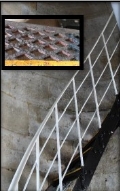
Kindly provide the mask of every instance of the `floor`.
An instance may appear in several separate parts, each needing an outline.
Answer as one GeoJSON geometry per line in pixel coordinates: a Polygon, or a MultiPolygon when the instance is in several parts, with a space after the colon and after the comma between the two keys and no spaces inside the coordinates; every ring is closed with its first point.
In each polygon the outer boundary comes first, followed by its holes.
{"type": "MultiPolygon", "coordinates": [[[[20,56],[20,58],[16,59],[15,62],[13,62],[14,58],[16,57],[10,58],[6,58],[7,62],[5,62],[5,66],[78,66],[80,65],[78,59],[79,58],[70,57],[71,52],[72,53],[76,55],[77,55],[77,51],[76,54],[71,48],[70,52],[67,48],[65,49],[66,46],[61,44],[60,45],[59,38],[61,41],[61,36],[55,40],[55,35],[54,38],[55,43],[50,41],[52,40],[47,39],[46,43],[53,43],[58,47],[57,49],[58,49],[60,53],[58,54],[57,52],[56,58],[53,54],[53,57],[50,56],[54,50],[50,46],[51,44],[48,46],[47,46],[45,50],[48,51],[45,53],[37,51],[39,49],[32,51],[33,55],[29,53],[29,57],[25,55],[20,56]],[[34,58],[35,62],[31,61],[30,62],[29,58],[31,55],[31,60],[34,58]],[[60,52],[64,50],[64,49],[68,51],[68,53],[60,52]],[[43,57],[39,58],[40,55],[44,56],[44,59],[43,57]],[[56,45],[55,41],[56,42],[58,42],[58,46],[56,45]],[[59,54],[60,54],[61,57],[59,59],[59,54]],[[29,61],[27,62],[23,60],[27,60],[29,61]],[[73,60],[73,62],[69,62],[69,61],[73,60]],[[58,62],[58,60],[61,61],[63,62],[58,62]],[[22,62],[20,61],[17,60],[22,60],[22,62]],[[48,61],[52,61],[50,62],[48,62],[48,61]],[[11,59],[12,61],[10,61],[11,59]],[[36,61],[37,59],[37,63],[36,61]],[[39,63],[38,61],[39,59],[39,63]],[[46,63],[46,59],[47,61],[46,63]],[[50,55],[47,55],[48,54],[50,55]],[[54,61],[56,62],[53,62],[54,61]]],[[[59,23],[58,19],[29,19],[24,25],[25,26],[31,26],[28,24],[35,24],[41,27],[43,27],[39,25],[50,26],[48,29],[52,26],[51,30],[54,27],[59,27],[59,28],[55,28],[56,34],[61,31],[61,35],[64,31],[65,30],[67,33],[71,31],[73,34],[74,32],[74,30],[64,29],[60,29],[59,23]],[[57,32],[56,30],[57,30],[59,31],[57,32]]],[[[12,25],[19,26],[23,25],[23,24],[24,23],[12,22],[12,25]]],[[[8,55],[9,54],[14,54],[19,52],[13,49],[13,52],[10,48],[10,50],[11,53],[8,53],[9,52],[9,50],[7,50],[8,55]]],[[[72,41],[68,42],[68,38],[66,35],[67,42],[66,40],[67,45],[68,43],[72,43],[75,44],[72,41]]],[[[38,42],[36,42],[36,46],[37,45],[42,48],[42,45],[38,42]]],[[[46,34],[48,39],[50,34],[51,36],[51,31],[50,33],[46,34]]],[[[39,36],[39,39],[43,37],[39,36]]],[[[29,37],[27,40],[31,40],[29,37]]],[[[18,42],[16,41],[15,43],[17,44],[18,42]]],[[[24,41],[23,39],[22,43],[24,41]]],[[[12,42],[10,41],[9,41],[10,43],[12,42]]],[[[76,32],[74,33],[77,34],[76,32]]],[[[23,48],[22,44],[21,45],[23,48]]],[[[9,30],[8,28],[7,30],[9,30]]],[[[25,37],[24,39],[26,39],[25,37]]],[[[33,44],[35,45],[35,43],[33,44]]],[[[25,47],[24,49],[26,49],[25,47]]],[[[14,33],[13,34],[14,36],[14,33]]],[[[63,41],[63,38],[62,39],[63,41]]],[[[65,42],[65,39],[64,40],[65,42]]]]}

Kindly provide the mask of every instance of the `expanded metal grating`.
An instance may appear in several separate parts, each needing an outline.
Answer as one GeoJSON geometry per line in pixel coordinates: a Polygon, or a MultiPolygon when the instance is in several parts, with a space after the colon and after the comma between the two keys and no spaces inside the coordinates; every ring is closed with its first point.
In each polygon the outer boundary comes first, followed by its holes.
{"type": "Polygon", "coordinates": [[[5,21],[5,59],[8,60],[56,60],[54,61],[72,60],[79,61],[80,57],[80,34],[79,30],[67,29],[37,25],[30,24],[5,21]]]}

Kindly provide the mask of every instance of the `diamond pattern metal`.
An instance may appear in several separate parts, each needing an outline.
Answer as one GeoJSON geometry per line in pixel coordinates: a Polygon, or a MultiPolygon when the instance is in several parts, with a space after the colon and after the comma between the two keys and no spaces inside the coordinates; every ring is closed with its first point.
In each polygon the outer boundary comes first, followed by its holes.
{"type": "Polygon", "coordinates": [[[54,61],[72,60],[79,61],[80,49],[80,37],[79,32],[78,30],[66,29],[54,27],[50,27],[46,26],[29,24],[23,23],[19,23],[7,21],[5,21],[5,59],[8,60],[56,60],[54,61]]]}

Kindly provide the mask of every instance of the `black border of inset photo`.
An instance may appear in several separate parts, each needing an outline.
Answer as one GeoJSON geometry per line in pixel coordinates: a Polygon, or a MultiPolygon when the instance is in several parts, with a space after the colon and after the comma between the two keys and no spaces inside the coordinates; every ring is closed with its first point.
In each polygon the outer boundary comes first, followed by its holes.
{"type": "Polygon", "coordinates": [[[84,35],[84,16],[82,15],[49,15],[2,15],[2,69],[5,70],[83,70],[84,68],[84,35]],[[5,19],[26,19],[24,18],[31,19],[64,19],[79,19],[80,21],[80,25],[79,29],[80,35],[80,57],[79,61],[80,65],[78,66],[5,66],[5,19]]]}

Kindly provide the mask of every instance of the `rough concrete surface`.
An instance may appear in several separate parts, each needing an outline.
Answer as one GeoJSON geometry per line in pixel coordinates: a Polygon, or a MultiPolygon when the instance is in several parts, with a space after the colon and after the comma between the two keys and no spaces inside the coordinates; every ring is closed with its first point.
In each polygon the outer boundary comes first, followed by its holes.
{"type": "MultiPolygon", "coordinates": [[[[24,153],[36,131],[44,119],[46,115],[56,99],[62,91],[75,72],[71,70],[57,71],[39,70],[33,71],[15,71],[2,71],[2,124],[1,122],[2,130],[1,134],[2,138],[1,140],[2,146],[1,150],[2,158],[2,163],[1,167],[2,171],[2,185],[1,190],[6,191],[8,188],[18,165],[22,158],[24,153]]],[[[80,2],[79,4],[66,2],[58,3],[60,2],[53,3],[49,2],[41,3],[37,3],[37,11],[35,11],[35,4],[31,8],[27,5],[27,10],[22,4],[23,9],[19,10],[19,14],[35,14],[39,15],[46,14],[84,14],[84,29],[85,33],[84,37],[85,43],[85,56],[88,54],[103,28],[111,12],[111,8],[110,3],[102,2],[104,3],[92,2],[80,2]]],[[[119,141],[118,143],[119,135],[118,129],[111,139],[107,147],[96,171],[92,181],[89,187],[89,191],[119,191],[119,174],[118,170],[119,164],[119,141]]],[[[49,142],[42,155],[40,163],[43,167],[41,170],[41,179],[44,178],[47,167],[51,162],[56,150],[55,140],[56,132],[54,131],[49,142]]],[[[60,123],[60,140],[62,141],[66,134],[67,130],[75,118],[74,102],[72,102],[64,117],[60,123]]],[[[65,163],[73,151],[76,144],[76,125],[69,136],[62,151],[62,168],[64,168],[65,163]]],[[[85,108],[81,115],[81,122],[83,129],[89,121],[95,107],[95,103],[93,101],[93,94],[89,102],[85,108]]],[[[105,99],[105,100],[100,109],[101,120],[103,120],[105,116],[111,107],[114,100],[115,96],[109,96],[114,93],[112,85],[108,94],[105,99]]],[[[78,94],[79,109],[86,97],[90,91],[92,86],[90,76],[79,93],[78,94]]],[[[98,97],[99,101],[110,79],[108,69],[97,87],[98,97]]],[[[35,156],[35,148],[29,160],[20,182],[20,190],[21,190],[29,172],[35,156]]],[[[50,130],[54,122],[54,113],[42,133],[40,141],[40,147],[44,144],[50,130]]],[[[94,69],[95,81],[97,80],[106,60],[104,53],[94,69]]],[[[60,116],[72,93],[72,84],[66,93],[65,92],[64,98],[59,105],[59,114],[60,116]]],[[[78,88],[82,80],[89,69],[88,63],[86,63],[84,71],[80,71],[79,75],[76,78],[76,85],[78,88]]],[[[53,177],[56,176],[56,170],[57,168],[56,161],[47,182],[45,183],[45,187],[47,187],[53,177]]],[[[112,61],[113,70],[115,70],[118,64],[118,58],[119,48],[116,54],[112,61]]],[[[2,8],[2,14],[12,14],[7,3],[6,2],[2,8]]],[[[33,178],[27,190],[35,191],[35,173],[33,173],[33,178]]],[[[89,132],[88,136],[85,141],[87,141],[95,131],[96,121],[96,116],[93,121],[93,130],[89,132]]],[[[118,32],[117,30],[109,47],[109,51],[112,51],[112,44],[116,43],[118,32]]],[[[116,79],[118,90],[120,86],[119,71],[116,77],[116,79]]],[[[97,52],[101,45],[96,48],[96,53],[95,51],[92,58],[94,61],[94,56],[97,56],[97,52]]],[[[110,32],[106,30],[106,36],[110,32]]],[[[112,23],[114,24],[115,20],[113,19],[112,23]]],[[[16,8],[13,8],[16,12],[16,8]]]]}
{"type": "Polygon", "coordinates": [[[120,143],[119,139],[120,135],[120,128],[118,128],[115,133],[111,138],[108,144],[100,161],[94,175],[90,185],[88,191],[109,191],[119,191],[120,186],[119,175],[120,171],[119,167],[120,161],[120,152],[119,147],[120,143]]]}
{"type": "Polygon", "coordinates": [[[34,15],[36,12],[36,10],[37,6],[35,1],[35,3],[33,2],[23,2],[25,3],[21,2],[13,2],[5,3],[7,2],[2,2],[1,5],[1,11],[2,15],[34,15]]]}

